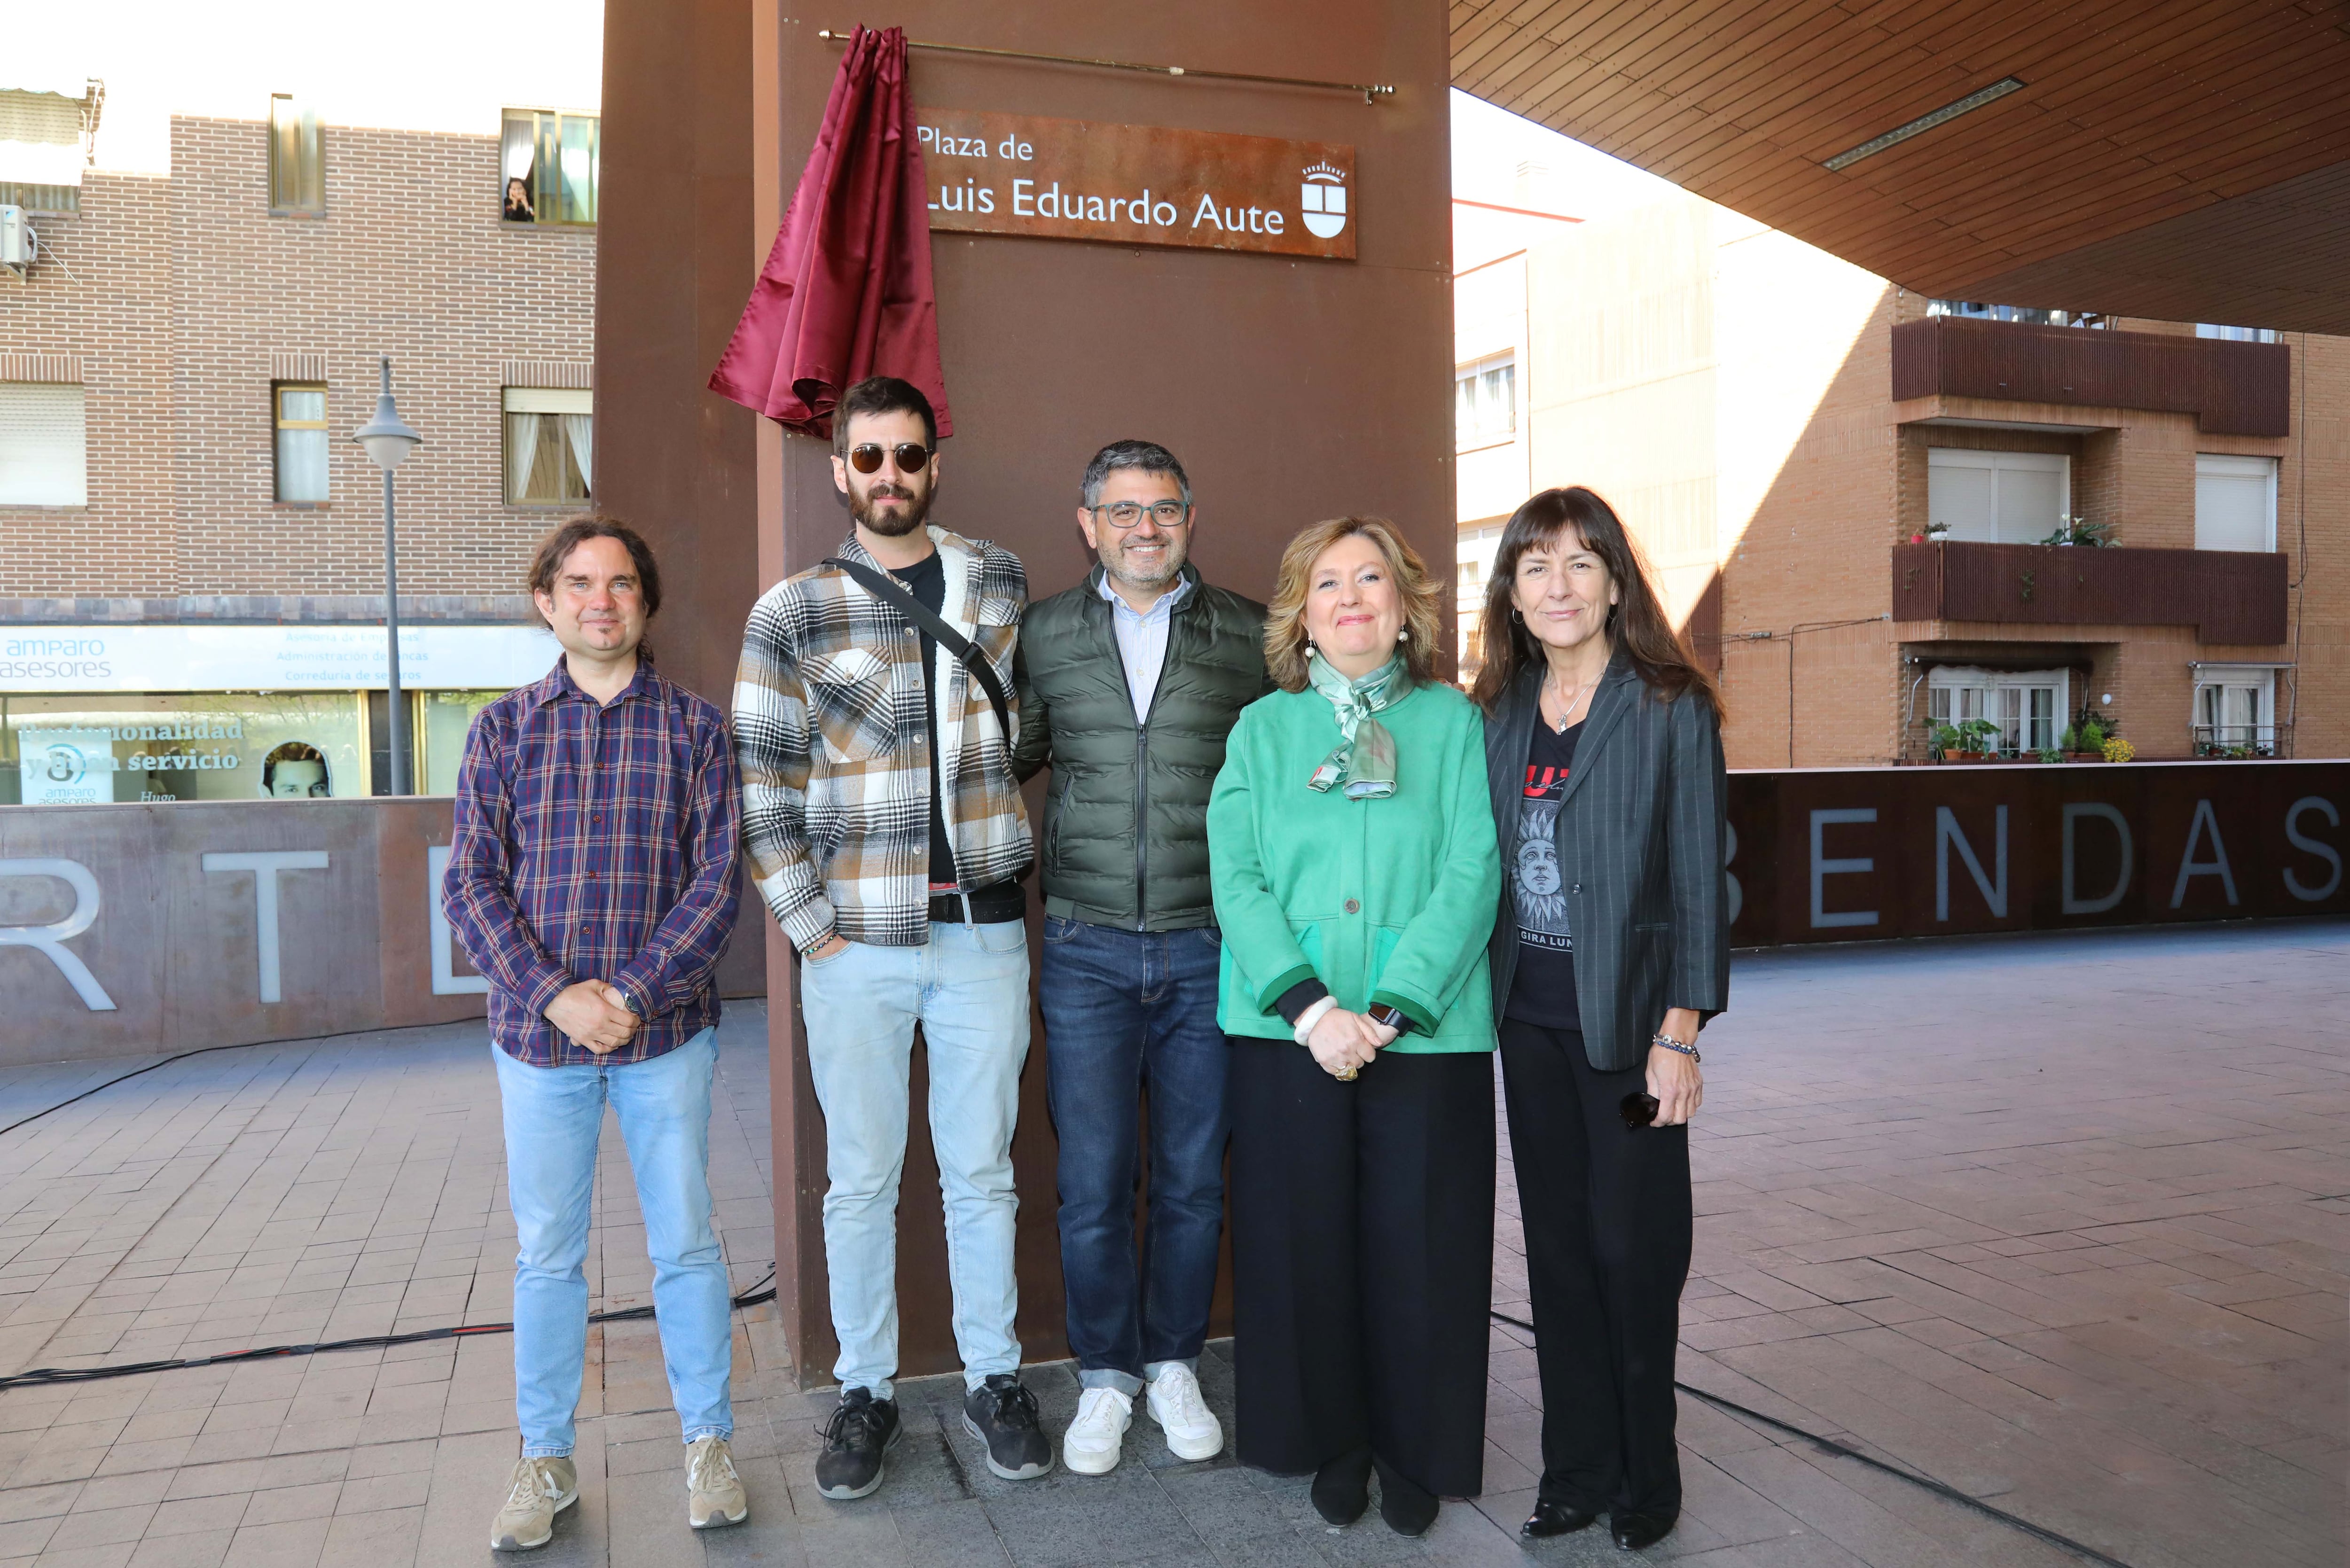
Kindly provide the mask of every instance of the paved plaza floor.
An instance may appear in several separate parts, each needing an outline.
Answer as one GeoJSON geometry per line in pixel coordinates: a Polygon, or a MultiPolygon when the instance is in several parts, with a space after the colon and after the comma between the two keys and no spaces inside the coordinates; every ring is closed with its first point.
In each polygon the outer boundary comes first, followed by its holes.
{"type": "MultiPolygon", "coordinates": [[[[1953,1486],[2139,1568],[2344,1562],[2345,1288],[2350,1288],[2350,923],[2297,924],[1881,946],[1741,956],[1731,1013],[1706,1034],[1708,1096],[1694,1141],[1699,1241],[1682,1326],[1682,1379],[1953,1486]]],[[[513,1257],[494,1074],[475,1024],[216,1052],[144,1075],[0,1137],[0,1369],[128,1362],[507,1318],[513,1257]]],[[[1539,1387],[1526,1335],[1499,1325],[1492,1336],[1486,1492],[1411,1542],[1367,1520],[1333,1532],[1314,1516],[1301,1482],[1171,1459],[1140,1420],[1113,1476],[999,1482],[952,1417],[959,1379],[904,1384],[909,1434],[880,1495],[845,1505],[815,1495],[808,1469],[826,1396],[805,1393],[767,1308],[737,1314],[735,1408],[753,1521],[700,1537],[684,1527],[681,1452],[650,1323],[594,1332],[580,1430],[581,1497],[538,1564],[1058,1565],[1590,1563],[1619,1557],[1596,1531],[1523,1552],[1514,1537],[1538,1469],[1539,1387]]],[[[514,1449],[510,1340],[490,1336],[0,1393],[0,1563],[281,1566],[478,1563],[514,1449]]],[[[1679,1531],[1647,1555],[1714,1568],[2042,1568],[2080,1560],[1960,1506],[1685,1396],[1680,1413],[1688,1503],[1679,1531]]],[[[772,1261],[764,1018],[731,1011],[712,1151],[720,1221],[736,1289],[756,1283],[772,1261]]],[[[623,1151],[608,1122],[588,1276],[598,1307],[645,1304],[650,1280],[623,1151]]],[[[114,1061],[0,1073],[0,1127],[137,1064],[114,1061]]],[[[1513,1188],[1505,1167],[1498,1192],[1497,1310],[1527,1316],[1513,1188]]],[[[1029,1371],[1056,1434],[1076,1401],[1065,1364],[1029,1371]]],[[[1213,1345],[1201,1379],[1230,1421],[1229,1345],[1213,1345]]]]}

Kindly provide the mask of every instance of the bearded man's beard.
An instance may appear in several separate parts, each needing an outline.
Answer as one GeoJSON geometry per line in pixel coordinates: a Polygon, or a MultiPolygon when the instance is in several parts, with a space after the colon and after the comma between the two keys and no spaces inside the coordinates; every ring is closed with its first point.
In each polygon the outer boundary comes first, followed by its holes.
{"type": "Polygon", "coordinates": [[[856,523],[884,537],[900,537],[919,530],[925,521],[931,499],[929,492],[918,496],[904,487],[879,483],[861,496],[852,492],[849,509],[856,523]],[[901,508],[884,510],[876,503],[893,500],[904,503],[901,508]]]}

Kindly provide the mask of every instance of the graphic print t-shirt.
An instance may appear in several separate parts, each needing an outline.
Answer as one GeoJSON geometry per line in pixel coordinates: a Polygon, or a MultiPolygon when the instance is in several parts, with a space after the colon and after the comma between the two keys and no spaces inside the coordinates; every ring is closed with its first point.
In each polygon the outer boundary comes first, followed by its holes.
{"type": "Polygon", "coordinates": [[[1516,836],[1508,868],[1511,892],[1519,926],[1519,950],[1505,1016],[1549,1029],[1579,1031],[1574,961],[1574,940],[1568,916],[1568,892],[1557,855],[1555,828],[1582,724],[1572,725],[1561,734],[1538,719],[1534,727],[1516,836]]]}

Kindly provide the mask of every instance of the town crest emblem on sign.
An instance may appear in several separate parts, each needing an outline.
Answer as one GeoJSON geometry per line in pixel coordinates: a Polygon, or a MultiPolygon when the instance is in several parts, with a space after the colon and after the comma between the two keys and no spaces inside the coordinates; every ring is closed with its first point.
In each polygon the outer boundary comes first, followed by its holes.
{"type": "Polygon", "coordinates": [[[1305,169],[1301,192],[1301,216],[1306,230],[1320,239],[1335,238],[1346,227],[1347,209],[1347,193],[1343,171],[1326,163],[1317,163],[1305,169]]]}

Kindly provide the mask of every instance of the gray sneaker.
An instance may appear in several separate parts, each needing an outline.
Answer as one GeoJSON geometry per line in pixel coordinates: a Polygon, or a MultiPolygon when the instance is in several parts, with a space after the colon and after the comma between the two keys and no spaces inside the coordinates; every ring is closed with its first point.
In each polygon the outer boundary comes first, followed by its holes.
{"type": "Polygon", "coordinates": [[[748,1517],[747,1499],[732,1459],[728,1439],[713,1437],[696,1440],[688,1449],[689,1522],[694,1530],[703,1530],[738,1524],[748,1517]]]}
{"type": "Polygon", "coordinates": [[[511,1474],[509,1493],[494,1523],[490,1545],[494,1551],[528,1550],[545,1546],[552,1538],[555,1514],[577,1501],[577,1469],[571,1458],[524,1458],[517,1460],[511,1474]]]}

